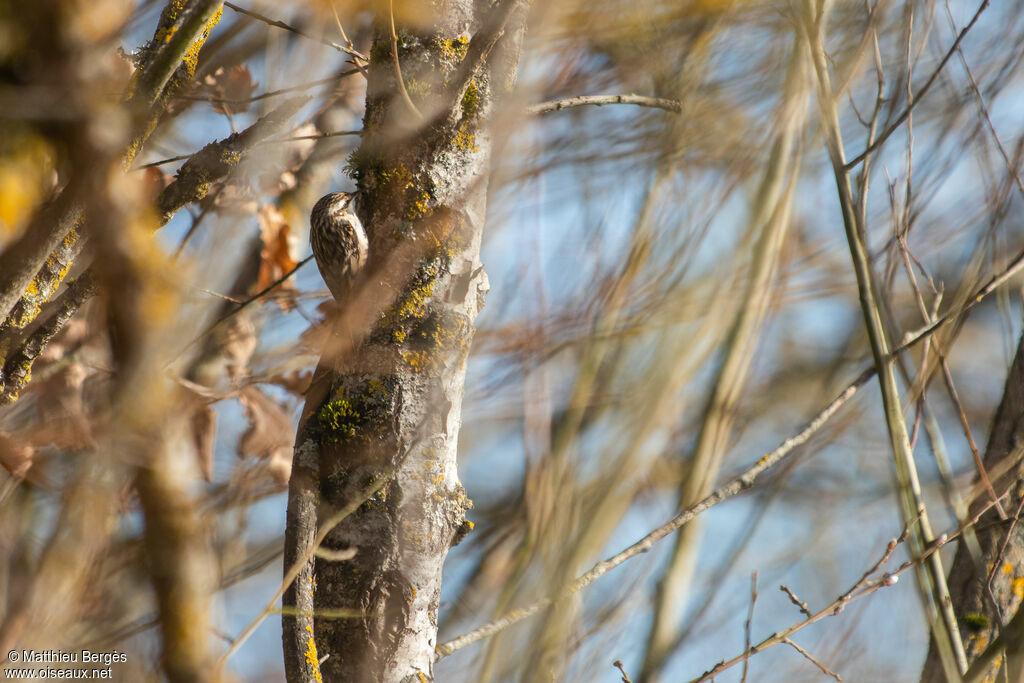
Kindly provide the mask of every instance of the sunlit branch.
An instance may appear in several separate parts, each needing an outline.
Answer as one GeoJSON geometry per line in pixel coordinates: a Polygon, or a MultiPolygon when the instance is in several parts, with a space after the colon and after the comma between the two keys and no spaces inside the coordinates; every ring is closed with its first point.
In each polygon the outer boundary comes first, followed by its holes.
{"type": "Polygon", "coordinates": [[[558,111],[567,108],[582,106],[601,106],[609,104],[629,104],[643,107],[656,108],[677,113],[682,113],[682,103],[676,100],[636,95],[593,95],[554,100],[532,105],[527,109],[528,113],[536,115],[558,111]]]}
{"type": "MultiPolygon", "coordinates": [[[[357,50],[344,46],[332,41],[311,35],[282,21],[272,19],[259,13],[241,7],[230,2],[224,2],[225,6],[239,13],[273,27],[280,28],[310,40],[329,46],[336,50],[368,63],[370,59],[357,50]]],[[[360,72],[365,71],[359,67],[360,72]]]]}

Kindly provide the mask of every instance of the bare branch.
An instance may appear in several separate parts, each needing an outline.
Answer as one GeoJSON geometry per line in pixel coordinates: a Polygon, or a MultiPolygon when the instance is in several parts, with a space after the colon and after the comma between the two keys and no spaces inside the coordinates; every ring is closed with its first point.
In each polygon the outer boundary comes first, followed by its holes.
{"type": "Polygon", "coordinates": [[[820,669],[824,673],[834,678],[838,681],[843,681],[842,677],[825,666],[807,651],[788,638],[784,638],[782,642],[789,645],[820,669]]]}
{"type": "Polygon", "coordinates": [[[19,393],[29,381],[33,364],[50,340],[59,333],[82,304],[91,297],[96,287],[90,274],[86,273],[72,284],[54,304],[56,310],[53,316],[27,337],[19,348],[8,356],[0,372],[0,405],[11,403],[17,400],[19,393]]]}
{"type": "Polygon", "coordinates": [[[636,95],[591,95],[555,100],[532,105],[527,109],[528,113],[536,115],[559,111],[566,108],[582,106],[602,106],[608,104],[627,104],[645,107],[656,108],[681,114],[682,108],[682,103],[676,100],[636,95]]]}
{"type": "Polygon", "coordinates": [[[149,106],[153,105],[163,92],[167,84],[198,37],[205,29],[208,33],[210,25],[221,11],[221,2],[217,0],[196,0],[187,7],[172,25],[160,28],[153,42],[155,49],[136,80],[130,102],[138,102],[149,106]],[[164,41],[161,35],[166,36],[164,41]]]}
{"type": "Polygon", "coordinates": [[[525,607],[514,610],[494,621],[437,647],[437,660],[444,657],[463,647],[493,635],[518,622],[539,612],[552,604],[558,599],[578,592],[608,572],[634,557],[648,551],[658,541],[666,537],[708,509],[749,489],[764,471],[776,465],[796,448],[804,443],[819,429],[875,374],[871,367],[863,373],[820,412],[798,433],[787,439],[774,450],[761,458],[751,467],[711,493],[695,505],[687,509],[624,550],[598,563],[571,583],[564,591],[541,599],[525,607]]]}
{"type": "MultiPolygon", "coordinates": [[[[341,45],[332,41],[314,36],[279,20],[274,20],[257,12],[243,8],[231,2],[224,2],[225,6],[234,11],[273,27],[280,28],[307,39],[329,46],[336,50],[349,55],[366,63],[370,61],[368,57],[353,48],[341,45]]],[[[365,70],[357,64],[359,71],[365,74],[365,70]]]]}
{"type": "Polygon", "coordinates": [[[983,11],[989,6],[990,0],[983,0],[969,23],[961,30],[953,44],[943,57],[929,78],[914,96],[912,101],[896,119],[860,154],[845,164],[845,170],[851,170],[885,142],[904,122],[934,83],[948,61],[958,49],[963,39],[975,24],[983,11]]]}
{"type": "Polygon", "coordinates": [[[177,211],[188,203],[202,199],[206,196],[212,183],[222,180],[241,163],[245,153],[253,146],[276,132],[287,123],[290,118],[309,101],[310,97],[297,97],[286,101],[277,108],[258,120],[245,130],[208,145],[193,155],[179,170],[174,181],[162,191],[157,201],[161,224],[165,224],[177,211]]]}

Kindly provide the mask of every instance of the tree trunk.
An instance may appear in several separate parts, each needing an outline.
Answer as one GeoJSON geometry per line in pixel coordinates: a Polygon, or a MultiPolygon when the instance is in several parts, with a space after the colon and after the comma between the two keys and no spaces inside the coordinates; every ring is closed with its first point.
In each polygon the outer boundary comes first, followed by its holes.
{"type": "Polygon", "coordinates": [[[513,85],[525,18],[525,2],[508,0],[493,6],[485,0],[454,0],[423,24],[401,16],[395,41],[387,13],[379,17],[371,55],[362,145],[349,162],[360,192],[357,206],[370,240],[367,274],[349,301],[342,302],[332,337],[315,375],[298,432],[289,498],[285,568],[299,567],[300,573],[285,595],[284,646],[287,680],[426,680],[432,678],[442,566],[448,550],[471,526],[464,517],[471,504],[457,477],[456,454],[467,358],[475,320],[488,284],[478,257],[485,215],[491,136],[487,126],[496,100],[513,85]],[[315,559],[306,560],[326,533],[315,559]]]}
{"type": "MultiPolygon", "coordinates": [[[[981,557],[972,557],[965,542],[959,544],[948,581],[955,612],[965,638],[965,650],[970,663],[975,663],[1011,620],[1021,603],[1024,568],[1024,528],[1013,522],[1024,499],[1021,485],[1024,475],[1020,460],[1021,447],[1024,443],[1024,337],[1022,337],[1006,381],[1002,398],[996,414],[983,460],[997,494],[1009,491],[1009,495],[1002,500],[1002,508],[1011,519],[1001,519],[997,509],[991,509],[977,522],[976,531],[981,557]]],[[[945,680],[933,640],[930,647],[921,680],[927,683],[945,680]]],[[[991,500],[985,487],[975,486],[977,493],[971,507],[971,515],[991,500]]],[[[996,680],[995,673],[1003,658],[997,657],[989,676],[984,680],[996,680]]],[[[1017,681],[1012,675],[1008,680],[1017,681]]]]}

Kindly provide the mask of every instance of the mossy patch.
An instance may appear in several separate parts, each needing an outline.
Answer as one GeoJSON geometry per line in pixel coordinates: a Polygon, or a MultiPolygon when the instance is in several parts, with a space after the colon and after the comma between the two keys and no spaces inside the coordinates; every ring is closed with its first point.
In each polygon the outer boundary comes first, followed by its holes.
{"type": "Polygon", "coordinates": [[[433,374],[440,371],[445,364],[456,358],[462,358],[468,353],[471,336],[471,327],[467,318],[462,314],[438,308],[434,308],[412,324],[406,339],[406,346],[410,349],[402,353],[402,359],[410,369],[417,373],[426,372],[433,374]]]}
{"type": "MultiPolygon", "coordinates": [[[[379,155],[371,152],[364,145],[351,154],[346,165],[346,172],[357,181],[361,190],[366,193],[368,204],[380,207],[394,207],[396,213],[406,224],[429,216],[434,211],[435,189],[433,181],[428,177],[416,177],[403,162],[390,163],[379,155]]],[[[401,239],[411,233],[409,225],[398,225],[396,229],[395,239],[401,239]]]]}
{"type": "Polygon", "coordinates": [[[431,41],[431,46],[449,66],[453,66],[466,58],[470,41],[468,34],[462,34],[454,38],[449,38],[437,37],[431,41]]]}
{"type": "Polygon", "coordinates": [[[339,444],[358,439],[367,440],[378,437],[390,427],[394,401],[394,382],[383,379],[371,379],[346,389],[339,390],[317,411],[317,422],[324,442],[331,444],[339,444]]]}
{"type": "Polygon", "coordinates": [[[468,85],[461,101],[462,112],[464,117],[473,118],[479,113],[481,102],[480,92],[475,82],[471,81],[468,85]]]}
{"type": "Polygon", "coordinates": [[[979,613],[970,613],[963,616],[961,621],[965,626],[969,632],[976,633],[987,629],[990,627],[990,623],[987,617],[979,613]]]}
{"type": "MultiPolygon", "coordinates": [[[[400,298],[388,309],[382,315],[383,322],[393,328],[397,328],[411,321],[422,317],[426,313],[428,300],[433,296],[435,280],[441,271],[442,264],[436,259],[430,259],[421,264],[400,298]]],[[[406,339],[403,334],[402,340],[406,339]]]]}

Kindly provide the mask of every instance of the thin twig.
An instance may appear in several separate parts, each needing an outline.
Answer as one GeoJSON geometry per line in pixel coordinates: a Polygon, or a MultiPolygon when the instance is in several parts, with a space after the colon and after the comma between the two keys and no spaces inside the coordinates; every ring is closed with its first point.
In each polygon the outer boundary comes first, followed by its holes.
{"type": "Polygon", "coordinates": [[[780,590],[786,594],[794,605],[806,616],[812,616],[812,613],[809,609],[806,602],[802,601],[787,585],[780,585],[780,590]]]}
{"type": "Polygon", "coordinates": [[[894,570],[874,579],[868,578],[889,559],[897,544],[906,540],[908,534],[906,530],[898,539],[890,541],[882,557],[849,589],[827,606],[813,615],[782,630],[773,634],[744,652],[729,659],[720,662],[697,678],[693,679],[690,683],[700,683],[712,679],[721,672],[738,664],[745,658],[778,644],[804,628],[829,616],[835,616],[841,613],[846,603],[865,597],[883,588],[890,587],[896,584],[900,575],[919,566],[924,561],[936,553],[949,541],[958,538],[966,528],[973,527],[978,521],[993,505],[990,501],[966,524],[941,535],[923,551],[919,558],[906,560],[894,570]]]}
{"type": "Polygon", "coordinates": [[[134,167],[132,170],[143,170],[149,168],[176,162],[192,158],[192,157],[199,152],[188,153],[190,154],[179,155],[148,163],[134,167]]]}
{"type": "Polygon", "coordinates": [[[349,47],[354,49],[354,45],[351,39],[349,39],[344,29],[342,24],[334,2],[331,0],[330,5],[336,24],[343,39],[349,47]]]}
{"type": "Polygon", "coordinates": [[[313,260],[312,254],[298,262],[294,267],[263,289],[240,302],[238,306],[225,314],[212,323],[202,332],[194,338],[182,349],[182,353],[212,332],[216,327],[237,314],[282,284],[298,271],[305,264],[313,260]]]}
{"type": "MultiPolygon", "coordinates": [[[[755,570],[752,575],[751,580],[751,598],[746,621],[744,627],[744,643],[745,641],[744,651],[749,653],[751,644],[751,631],[753,615],[756,602],[758,596],[757,589],[757,580],[758,574],[755,570]]],[[[749,656],[743,660],[743,667],[741,679],[741,683],[745,683],[747,679],[749,664],[749,656]]]]}
{"type": "Polygon", "coordinates": [[[588,571],[578,577],[561,592],[543,598],[525,607],[514,610],[494,621],[437,647],[435,660],[440,659],[463,647],[493,635],[516,623],[537,613],[554,603],[557,599],[578,592],[608,572],[634,557],[650,550],[653,544],[669,535],[706,510],[752,487],[757,479],[763,472],[777,464],[810,438],[816,432],[874,375],[874,368],[868,368],[821,411],[798,433],[782,442],[776,449],[762,457],[752,466],[701,500],[622,551],[596,564],[588,571]]]}
{"type": "MultiPolygon", "coordinates": [[[[1014,180],[1019,192],[1024,196],[1024,183],[1004,146],[991,118],[988,107],[985,102],[984,97],[962,50],[958,43],[955,48],[970,82],[972,90],[977,101],[980,112],[1006,166],[1008,171],[1014,180]]],[[[947,0],[946,7],[947,15],[951,25],[955,31],[955,22],[947,0]]]]}
{"type": "Polygon", "coordinates": [[[995,560],[991,565],[985,583],[986,586],[990,591],[992,582],[996,575],[998,570],[1002,568],[1002,562],[1005,552],[1009,545],[1013,537],[1014,529],[1020,517],[1022,509],[1024,509],[1024,497],[1022,497],[1008,527],[995,560]]]}
{"type": "Polygon", "coordinates": [[[282,138],[275,138],[266,140],[258,144],[262,145],[284,143],[289,142],[309,140],[316,140],[335,137],[354,136],[362,136],[363,130],[349,130],[347,131],[335,131],[323,133],[299,136],[294,136],[282,138]]]}
{"type": "MultiPolygon", "coordinates": [[[[913,558],[917,558],[933,537],[909,440],[894,371],[894,358],[883,322],[878,287],[866,242],[865,216],[858,213],[853,200],[849,166],[845,161],[841,126],[825,55],[822,21],[812,22],[810,18],[814,13],[812,0],[806,3],[808,17],[803,24],[816,75],[819,106],[825,130],[825,143],[833,169],[838,197],[852,265],[856,278],[860,303],[878,377],[884,412],[899,488],[899,501],[903,518],[908,525],[916,517],[917,523],[910,547],[913,558]]],[[[933,632],[948,678],[966,670],[967,662],[940,555],[932,555],[924,566],[926,573],[917,573],[918,583],[929,610],[936,610],[941,617],[934,625],[933,632]]],[[[884,133],[874,144],[878,144],[885,139],[884,133]]]]}
{"type": "Polygon", "coordinates": [[[784,638],[782,642],[789,645],[820,669],[824,673],[832,677],[841,682],[844,680],[841,676],[827,668],[807,651],[788,638],[784,638]]]}
{"type": "Polygon", "coordinates": [[[402,74],[398,54],[398,39],[394,19],[393,0],[389,0],[389,13],[391,45],[391,54],[393,67],[397,85],[403,100],[412,113],[419,119],[423,119],[423,115],[412,101],[406,88],[402,74]]]}
{"type": "Polygon", "coordinates": [[[191,101],[208,102],[217,104],[240,105],[246,105],[254,102],[287,94],[306,90],[324,85],[335,83],[342,78],[359,73],[359,69],[351,69],[338,73],[337,75],[321,79],[300,85],[269,91],[246,98],[224,98],[211,96],[191,95],[180,95],[175,99],[191,101]]]}
{"type": "MultiPolygon", "coordinates": [[[[326,138],[350,136],[359,136],[363,133],[362,129],[352,131],[334,131],[325,133],[269,139],[258,142],[253,145],[254,147],[299,141],[325,139],[326,138]]],[[[135,167],[133,170],[142,170],[148,168],[167,164],[192,158],[201,152],[196,152],[188,154],[175,156],[159,160],[135,167]]]]}
{"type": "Polygon", "coordinates": [[[627,104],[645,107],[656,108],[681,114],[682,106],[681,101],[669,99],[635,95],[592,95],[590,96],[580,96],[544,102],[529,106],[527,110],[528,114],[537,115],[558,111],[562,109],[587,105],[600,106],[608,104],[627,104]]]}
{"type": "MultiPolygon", "coordinates": [[[[266,16],[226,1],[224,5],[230,9],[271,26],[288,31],[300,36],[326,45],[360,60],[369,64],[369,58],[353,48],[347,47],[326,39],[314,36],[281,21],[271,19],[266,16]]],[[[365,75],[365,70],[361,65],[356,64],[357,68],[365,75]]]]}
{"type": "MultiPolygon", "coordinates": [[[[974,439],[966,414],[955,385],[946,355],[935,345],[944,381],[950,398],[955,408],[970,449],[980,481],[985,487],[991,499],[996,500],[997,496],[987,472],[980,453],[974,439]]],[[[1008,517],[1001,505],[997,504],[997,511],[1001,519],[1006,520],[1008,517]]]]}
{"type": "Polygon", "coordinates": [[[284,608],[277,608],[278,601],[306,565],[312,558],[329,533],[363,504],[390,482],[407,455],[415,447],[415,443],[406,448],[397,463],[385,469],[380,476],[375,478],[373,484],[356,495],[342,508],[335,511],[322,520],[313,541],[287,570],[280,585],[259,615],[250,622],[219,660],[219,665],[223,666],[248,639],[268,616],[284,608]]]}
{"type": "Polygon", "coordinates": [[[1024,250],[1021,250],[1010,262],[1004,270],[990,278],[988,282],[977,290],[960,308],[952,309],[917,330],[911,331],[905,334],[903,342],[890,351],[893,356],[915,345],[951,321],[959,319],[988,295],[1015,275],[1024,267],[1024,250]]]}
{"type": "Polygon", "coordinates": [[[903,123],[912,111],[931,87],[949,60],[959,47],[963,39],[974,25],[984,10],[988,7],[990,0],[983,0],[969,23],[958,35],[952,46],[943,57],[936,68],[926,82],[917,92],[912,103],[907,106],[896,120],[885,129],[880,136],[859,155],[845,164],[845,170],[850,170],[860,163],[868,155],[883,144],[903,123]]]}
{"type": "MultiPolygon", "coordinates": [[[[562,593],[545,597],[525,607],[514,610],[487,624],[438,646],[436,652],[435,660],[441,659],[464,647],[493,635],[537,613],[555,602],[557,598],[577,592],[604,574],[635,556],[647,551],[652,545],[708,509],[750,487],[761,473],[781,461],[791,450],[804,443],[834,415],[836,411],[876,374],[874,365],[865,368],[861,374],[811,420],[803,430],[785,441],[776,449],[763,457],[753,466],[693,506],[621,552],[595,565],[586,573],[581,575],[562,593]]],[[[963,315],[1024,267],[1024,250],[1013,259],[1009,266],[983,286],[960,308],[948,312],[920,330],[908,334],[903,343],[893,349],[892,354],[900,353],[916,345],[950,321],[963,315]]],[[[991,503],[982,509],[989,510],[991,503]]]]}

